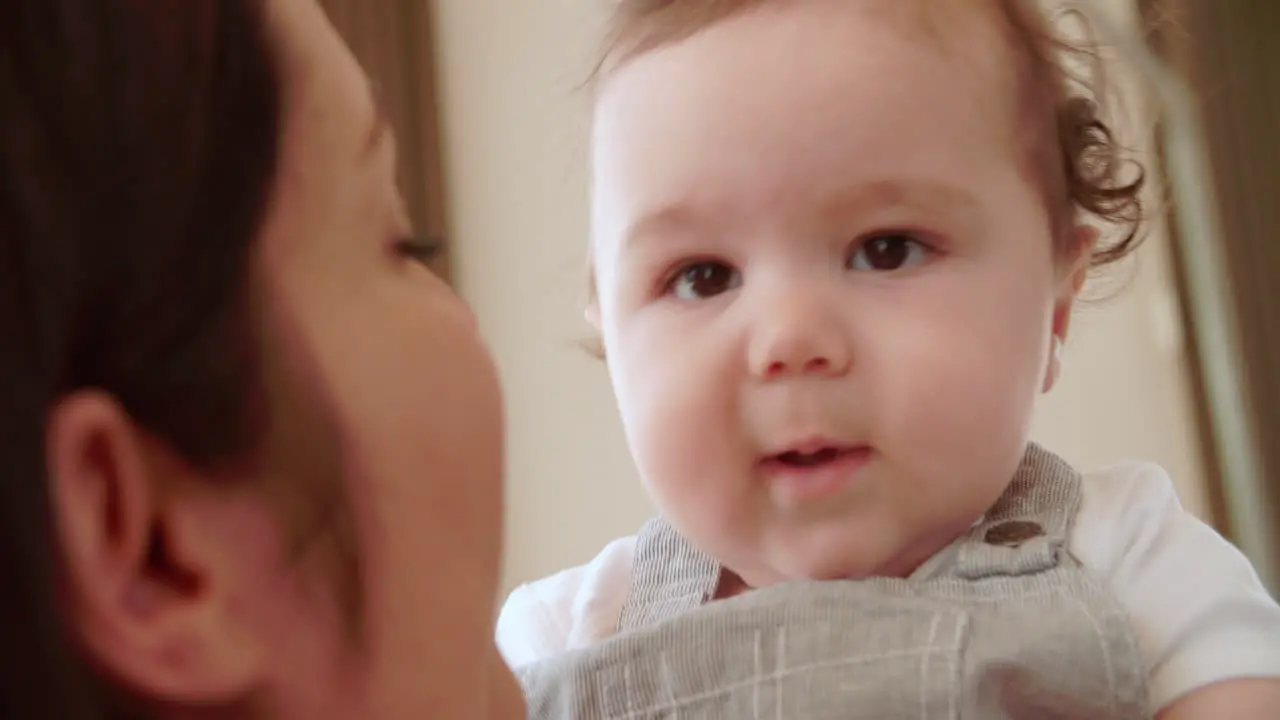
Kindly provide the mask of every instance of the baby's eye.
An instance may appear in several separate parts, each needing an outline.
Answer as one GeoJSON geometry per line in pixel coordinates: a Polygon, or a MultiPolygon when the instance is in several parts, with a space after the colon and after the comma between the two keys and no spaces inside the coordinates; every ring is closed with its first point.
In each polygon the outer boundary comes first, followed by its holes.
{"type": "Polygon", "coordinates": [[[739,272],[725,263],[714,261],[704,261],[688,265],[676,272],[669,284],[670,291],[677,297],[684,300],[706,299],[721,294],[737,287],[742,283],[739,272]]]}
{"type": "Polygon", "coordinates": [[[848,262],[850,269],[880,272],[889,272],[913,266],[926,260],[931,250],[925,243],[908,234],[895,232],[872,236],[860,242],[854,247],[848,262]]]}

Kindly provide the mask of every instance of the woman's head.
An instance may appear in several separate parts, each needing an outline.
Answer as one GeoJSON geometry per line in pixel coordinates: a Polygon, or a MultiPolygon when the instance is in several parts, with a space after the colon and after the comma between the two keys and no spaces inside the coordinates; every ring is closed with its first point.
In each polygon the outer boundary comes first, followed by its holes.
{"type": "Polygon", "coordinates": [[[1141,178],[1127,177],[1109,133],[1069,70],[1078,59],[1032,3],[1019,0],[797,0],[792,2],[631,0],[620,3],[610,46],[596,78],[592,153],[593,305],[627,434],[643,478],[663,509],[685,533],[754,585],[794,578],[904,574],[975,520],[1002,492],[1021,456],[1036,393],[1053,385],[1074,299],[1090,267],[1120,258],[1134,246],[1141,178]],[[1118,237],[1098,244],[1092,221],[1118,225],[1118,237]]]}
{"type": "Polygon", "coordinates": [[[423,265],[395,187],[394,142],[356,64],[313,0],[60,1],[5,4],[0,26],[0,317],[5,514],[8,578],[4,624],[26,631],[27,647],[7,643],[4,653],[30,653],[20,668],[5,654],[3,704],[46,713],[79,693],[37,694],[87,681],[119,715],[129,706],[154,715],[209,707],[234,716],[308,717],[482,716],[514,709],[515,692],[490,643],[500,543],[501,418],[495,374],[468,312],[423,265]]]}

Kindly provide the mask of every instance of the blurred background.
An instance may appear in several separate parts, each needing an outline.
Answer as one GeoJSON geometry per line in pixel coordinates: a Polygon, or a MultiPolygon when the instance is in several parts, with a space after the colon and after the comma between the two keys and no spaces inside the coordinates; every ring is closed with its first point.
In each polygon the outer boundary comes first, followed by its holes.
{"type": "MultiPolygon", "coordinates": [[[[1113,95],[1106,104],[1118,133],[1151,173],[1151,225],[1146,242],[1131,265],[1096,279],[1074,323],[1062,382],[1037,411],[1033,437],[1084,468],[1133,459],[1156,461],[1171,472],[1184,505],[1244,549],[1275,594],[1280,584],[1280,287],[1271,282],[1280,269],[1280,48],[1280,4],[1274,0],[1083,0],[1106,52],[1113,95]]],[[[631,533],[653,512],[630,463],[603,365],[578,349],[588,330],[581,313],[586,279],[588,106],[583,88],[607,4],[601,0],[324,0],[329,12],[379,86],[401,135],[402,183],[419,228],[448,242],[436,269],[469,301],[497,358],[508,399],[508,541],[506,587],[585,561],[614,537],[631,533]]]]}

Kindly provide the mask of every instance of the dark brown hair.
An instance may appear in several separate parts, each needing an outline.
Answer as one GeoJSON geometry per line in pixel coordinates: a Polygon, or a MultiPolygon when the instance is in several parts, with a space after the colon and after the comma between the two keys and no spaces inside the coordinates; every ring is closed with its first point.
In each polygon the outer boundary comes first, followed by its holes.
{"type": "MultiPolygon", "coordinates": [[[[1116,232],[1097,246],[1090,262],[1096,267],[1116,262],[1132,252],[1142,238],[1144,172],[1142,166],[1126,156],[1098,109],[1104,86],[1099,55],[1092,41],[1087,19],[1079,13],[1065,11],[1053,18],[1040,7],[1040,0],[971,0],[971,4],[995,11],[1018,68],[1017,107],[1023,120],[1025,152],[1031,176],[1044,196],[1058,250],[1066,249],[1072,228],[1079,219],[1092,217],[1116,232]],[[1084,31],[1074,40],[1065,34],[1068,19],[1084,31]],[[1072,64],[1094,70],[1090,77],[1072,72],[1072,64]]],[[[589,84],[593,86],[636,56],[687,38],[727,18],[765,6],[778,0],[618,0],[607,27],[606,39],[589,84]]],[[[919,6],[920,20],[927,20],[929,11],[919,6]]],[[[908,0],[889,0],[901,10],[908,0]]],[[[930,4],[939,0],[916,0],[930,4]]]]}
{"type": "Polygon", "coordinates": [[[10,0],[0,4],[0,470],[0,571],[6,585],[0,604],[0,717],[103,718],[126,714],[97,693],[76,653],[57,603],[58,562],[47,490],[44,435],[46,414],[59,398],[80,388],[98,388],[116,397],[135,422],[198,467],[213,468],[251,456],[261,433],[256,332],[251,317],[251,255],[268,206],[279,149],[281,89],[261,2],[257,0],[10,0]]]}

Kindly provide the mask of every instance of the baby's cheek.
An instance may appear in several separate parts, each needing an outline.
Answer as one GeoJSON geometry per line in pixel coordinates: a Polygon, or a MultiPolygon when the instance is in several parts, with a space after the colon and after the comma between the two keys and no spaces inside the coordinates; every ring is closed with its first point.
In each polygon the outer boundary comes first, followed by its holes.
{"type": "Polygon", "coordinates": [[[681,370],[649,375],[643,389],[631,395],[632,404],[623,411],[638,468],[645,486],[664,514],[675,520],[694,535],[718,534],[721,529],[742,521],[743,505],[750,497],[753,480],[751,474],[754,454],[744,441],[742,424],[731,395],[736,389],[693,362],[662,361],[662,366],[681,370]]]}
{"type": "Polygon", "coordinates": [[[963,486],[998,472],[1023,444],[1035,395],[1023,359],[971,341],[959,328],[939,328],[932,340],[888,349],[862,385],[870,395],[869,419],[874,442],[904,482],[898,484],[908,493],[923,492],[964,500],[963,486]],[[957,487],[946,489],[948,477],[955,479],[957,487]]]}

